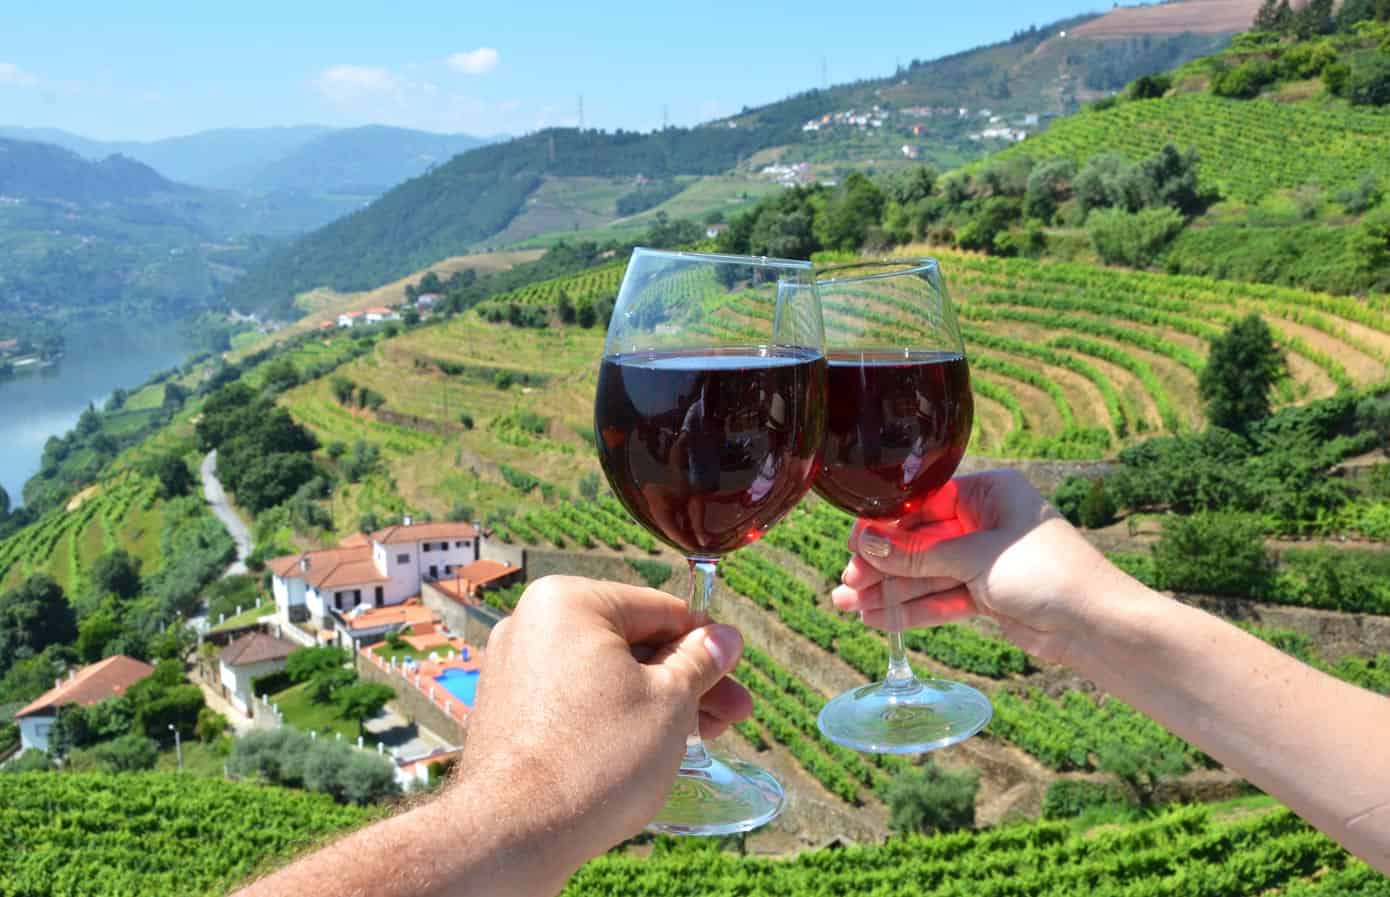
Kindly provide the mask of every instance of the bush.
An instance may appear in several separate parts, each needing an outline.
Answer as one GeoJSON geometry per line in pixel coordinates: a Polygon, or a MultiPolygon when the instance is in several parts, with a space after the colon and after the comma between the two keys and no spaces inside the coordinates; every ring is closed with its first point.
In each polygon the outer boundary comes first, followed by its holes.
{"type": "Polygon", "coordinates": [[[1104,479],[1099,479],[1091,484],[1078,509],[1078,514],[1081,525],[1089,529],[1098,529],[1114,523],[1116,512],[1115,502],[1105,488],[1104,479]]]}
{"type": "Polygon", "coordinates": [[[673,571],[671,565],[664,562],[645,559],[627,559],[626,564],[638,573],[646,584],[653,588],[659,588],[671,578],[673,571]]]}
{"type": "Polygon", "coordinates": [[[1043,819],[1061,819],[1074,818],[1094,809],[1128,806],[1124,796],[1112,785],[1082,780],[1058,779],[1049,786],[1045,794],[1042,807],[1043,819]]]}
{"type": "Polygon", "coordinates": [[[1125,91],[1129,100],[1141,100],[1161,98],[1172,86],[1172,76],[1160,73],[1142,76],[1133,81],[1125,91]]]}
{"type": "Polygon", "coordinates": [[[1052,497],[1052,504],[1064,518],[1076,526],[1081,526],[1080,508],[1091,489],[1091,482],[1087,478],[1076,475],[1068,475],[1059,484],[1052,497]]]}
{"type": "Polygon", "coordinates": [[[1353,63],[1344,88],[1344,95],[1352,104],[1380,106],[1390,104],[1390,54],[1378,52],[1372,55],[1359,58],[1353,63]]]}
{"type": "Polygon", "coordinates": [[[329,646],[316,646],[296,649],[288,655],[284,672],[292,682],[298,683],[307,681],[320,673],[342,668],[348,659],[346,652],[340,648],[329,646]]]}
{"type": "Polygon", "coordinates": [[[17,757],[0,768],[0,773],[20,773],[50,771],[55,770],[55,765],[51,757],[43,751],[32,748],[24,751],[17,757]]]}
{"type": "Polygon", "coordinates": [[[1261,598],[1269,593],[1272,580],[1272,565],[1264,544],[1264,524],[1259,518],[1238,513],[1200,512],[1189,516],[1170,515],[1164,519],[1162,533],[1153,551],[1154,574],[1159,588],[1176,591],[1236,597],[1261,598]]]}
{"type": "Polygon", "coordinates": [[[1226,71],[1217,73],[1212,79],[1211,90],[1217,96],[1236,99],[1249,99],[1257,96],[1265,86],[1277,80],[1279,72],[1272,63],[1262,59],[1252,59],[1226,71]]]}
{"type": "Polygon", "coordinates": [[[1270,394],[1275,383],[1285,374],[1284,353],[1277,347],[1269,327],[1259,315],[1252,312],[1212,342],[1208,360],[1199,377],[1199,391],[1206,404],[1207,417],[1212,425],[1244,434],[1270,414],[1270,394]]]}
{"type": "Polygon", "coordinates": [[[973,827],[975,818],[975,800],[979,787],[979,773],[972,769],[956,773],[941,770],[935,763],[928,762],[920,768],[902,773],[889,786],[886,799],[890,809],[890,828],[897,833],[928,832],[947,832],[973,827]]]}
{"type": "Polygon", "coordinates": [[[271,731],[254,732],[236,740],[228,760],[230,774],[261,779],[272,784],[304,788],[329,794],[339,801],[363,804],[399,794],[390,761],[357,751],[342,743],[326,739],[316,739],[291,727],[282,727],[271,731]]]}
{"type": "Polygon", "coordinates": [[[195,736],[201,743],[208,744],[215,742],[229,727],[229,723],[226,717],[209,707],[204,706],[199,712],[194,731],[195,736]]]}
{"type": "Polygon", "coordinates": [[[1363,214],[1379,204],[1383,196],[1378,180],[1373,173],[1367,172],[1360,178],[1355,186],[1341,191],[1337,193],[1336,199],[1345,209],[1349,214],[1363,214]]]}
{"type": "Polygon", "coordinates": [[[152,769],[158,758],[158,747],[152,739],[139,734],[129,734],[97,745],[91,749],[92,756],[115,772],[128,772],[152,769]]]}
{"type": "Polygon", "coordinates": [[[1119,209],[1103,209],[1092,212],[1087,219],[1086,228],[1088,237],[1096,251],[1106,264],[1121,264],[1139,268],[1146,268],[1153,264],[1166,246],[1182,229],[1185,223],[1182,215],[1171,207],[1145,208],[1133,214],[1119,209]]]}

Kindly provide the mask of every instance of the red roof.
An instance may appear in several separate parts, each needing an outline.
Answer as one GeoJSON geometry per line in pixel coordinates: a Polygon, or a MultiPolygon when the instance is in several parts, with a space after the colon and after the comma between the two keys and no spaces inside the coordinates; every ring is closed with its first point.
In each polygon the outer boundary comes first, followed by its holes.
{"type": "Polygon", "coordinates": [[[443,522],[393,526],[378,531],[372,534],[372,541],[388,545],[413,542],[458,539],[472,539],[477,537],[477,530],[473,525],[466,523],[443,522]]]}
{"type": "Polygon", "coordinates": [[[435,589],[456,601],[467,603],[472,599],[476,590],[521,571],[519,566],[493,560],[483,559],[455,569],[453,578],[438,581],[432,584],[435,589]]]}
{"type": "Polygon", "coordinates": [[[257,631],[240,637],[223,648],[219,655],[220,661],[230,667],[247,666],[268,661],[285,659],[298,645],[264,632],[257,631]]]}
{"type": "Polygon", "coordinates": [[[341,615],[348,629],[354,632],[394,626],[409,626],[432,623],[436,618],[432,611],[422,605],[418,598],[411,598],[400,604],[377,607],[362,605],[341,615]]]}
{"type": "Polygon", "coordinates": [[[270,561],[268,565],[274,574],[282,578],[301,578],[317,589],[355,585],[367,585],[388,582],[389,578],[381,574],[374,562],[370,545],[364,543],[285,556],[270,561]]]}
{"type": "Polygon", "coordinates": [[[124,655],[116,655],[78,670],[60,684],[45,693],[15,714],[16,718],[52,711],[62,706],[75,703],[87,706],[121,695],[130,687],[153,673],[154,669],[151,665],[124,655]]]}
{"type": "Polygon", "coordinates": [[[383,307],[373,307],[366,309],[366,314],[390,314],[391,312],[389,308],[383,307]]]}

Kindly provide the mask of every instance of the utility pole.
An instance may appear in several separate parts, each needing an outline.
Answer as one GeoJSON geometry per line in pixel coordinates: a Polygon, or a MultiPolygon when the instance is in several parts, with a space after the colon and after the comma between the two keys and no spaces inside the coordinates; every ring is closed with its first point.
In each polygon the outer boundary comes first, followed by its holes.
{"type": "Polygon", "coordinates": [[[182,772],[183,764],[181,745],[181,738],[178,730],[174,724],[169,724],[168,727],[174,734],[176,748],[177,764],[178,771],[182,772]]]}
{"type": "Polygon", "coordinates": [[[821,86],[824,91],[828,86],[828,79],[827,75],[828,67],[827,57],[823,54],[821,57],[821,86]]]}
{"type": "Polygon", "coordinates": [[[668,106],[664,103],[662,106],[662,129],[665,130],[668,126],[668,106]]]}
{"type": "Polygon", "coordinates": [[[581,132],[584,128],[584,119],[583,98],[581,93],[578,97],[578,128],[581,132]]]}

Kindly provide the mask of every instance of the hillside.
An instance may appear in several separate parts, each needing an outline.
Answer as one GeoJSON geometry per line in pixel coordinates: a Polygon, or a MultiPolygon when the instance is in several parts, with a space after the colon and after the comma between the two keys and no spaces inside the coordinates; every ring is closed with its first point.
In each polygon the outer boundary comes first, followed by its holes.
{"type": "Polygon", "coordinates": [[[285,191],[316,193],[342,193],[375,196],[448,160],[459,153],[486,144],[486,140],[462,134],[440,134],[383,126],[364,126],[325,133],[254,170],[227,181],[226,186],[258,193],[285,191]]]}
{"type": "Polygon", "coordinates": [[[1072,30],[1073,35],[1081,37],[1110,37],[1140,34],[1159,35],[1189,32],[1199,34],[1230,34],[1245,31],[1250,27],[1261,5],[1261,0],[1187,0],[1181,3],[1162,3],[1140,6],[1118,7],[1098,18],[1080,25],[1072,30]]]}
{"type": "Polygon", "coordinates": [[[385,195],[365,209],[313,233],[280,252],[229,292],[229,300],[238,307],[268,304],[287,309],[292,295],[311,289],[363,290],[479,244],[502,245],[547,233],[601,228],[617,220],[606,203],[567,203],[559,214],[507,230],[530,206],[551,207],[544,190],[581,191],[565,179],[663,178],[724,173],[770,149],[785,147],[782,158],[864,164],[874,160],[901,160],[903,141],[920,143],[926,156],[952,166],[981,155],[991,143],[967,137],[973,126],[955,113],[956,107],[970,107],[971,122],[984,107],[1006,115],[1058,114],[1074,109],[1081,100],[1122,86],[1137,75],[1160,71],[1223,46],[1224,35],[1062,41],[1051,36],[1090,18],[1082,17],[1020,32],[1014,39],[930,62],[915,61],[891,77],[805,93],[693,129],[671,128],[646,134],[555,129],[465,153],[385,195]],[[867,125],[806,130],[807,121],[882,104],[888,110],[878,116],[888,123],[866,134],[867,125]],[[932,118],[931,107],[950,107],[951,115],[932,118]]]}

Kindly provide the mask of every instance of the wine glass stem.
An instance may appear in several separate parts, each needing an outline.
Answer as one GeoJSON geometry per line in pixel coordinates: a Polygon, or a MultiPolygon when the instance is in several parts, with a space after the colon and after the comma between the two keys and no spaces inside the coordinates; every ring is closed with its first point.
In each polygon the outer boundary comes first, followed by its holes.
{"type": "Polygon", "coordinates": [[[885,691],[911,691],[919,686],[908,660],[903,635],[905,624],[901,605],[895,601],[888,599],[888,578],[883,581],[883,593],[885,597],[886,627],[888,634],[889,651],[888,668],[883,685],[885,691]]]}
{"type": "MultiPolygon", "coordinates": [[[[716,561],[690,558],[691,584],[687,607],[696,626],[704,626],[709,620],[709,611],[716,580],[716,561]]],[[[704,746],[701,738],[697,719],[694,732],[687,737],[686,751],[681,768],[700,768],[708,766],[712,761],[704,746]]]]}

